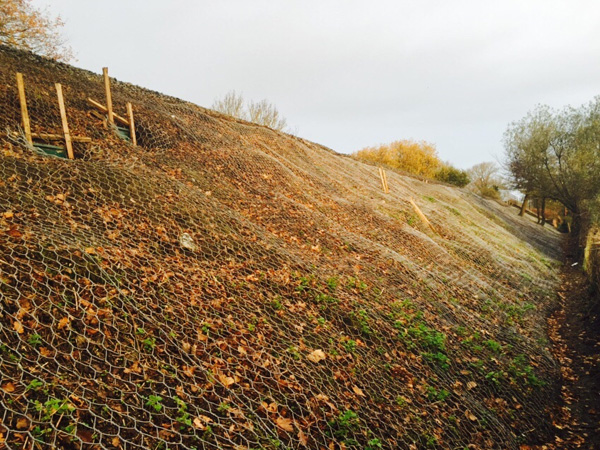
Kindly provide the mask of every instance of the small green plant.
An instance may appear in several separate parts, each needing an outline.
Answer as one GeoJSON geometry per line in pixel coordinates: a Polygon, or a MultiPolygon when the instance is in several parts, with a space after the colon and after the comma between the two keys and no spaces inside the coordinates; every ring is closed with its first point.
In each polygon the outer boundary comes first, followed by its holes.
{"type": "Polygon", "coordinates": [[[482,351],[483,347],[477,343],[480,342],[481,336],[479,332],[474,332],[472,335],[462,340],[461,344],[467,348],[473,350],[478,351],[482,351]]]}
{"type": "Polygon", "coordinates": [[[146,334],[146,330],[145,332],[144,328],[138,327],[136,331],[136,333],[138,336],[142,336],[146,334]]]}
{"type": "Polygon", "coordinates": [[[331,277],[326,280],[326,282],[327,286],[330,292],[335,292],[339,284],[339,279],[336,277],[331,277]]]}
{"type": "Polygon", "coordinates": [[[360,424],[360,420],[358,416],[353,410],[347,410],[341,413],[340,413],[338,417],[332,421],[329,422],[329,424],[334,430],[334,436],[342,439],[346,439],[350,433],[354,430],[358,428],[360,424]]]}
{"type": "Polygon", "coordinates": [[[350,339],[343,342],[343,345],[347,352],[352,353],[356,350],[357,346],[357,345],[356,341],[350,339]]]}
{"type": "Polygon", "coordinates": [[[485,376],[486,379],[492,382],[497,386],[499,386],[504,379],[505,377],[504,373],[500,371],[489,371],[485,376]]]}
{"type": "Polygon", "coordinates": [[[358,289],[361,291],[363,291],[367,289],[367,284],[355,277],[348,277],[347,287],[351,289],[358,289]]]}
{"type": "Polygon", "coordinates": [[[450,358],[442,352],[426,352],[421,354],[424,359],[432,363],[437,365],[444,370],[448,370],[450,367],[450,358]]]}
{"type": "Polygon", "coordinates": [[[527,273],[523,272],[521,273],[521,277],[525,280],[529,282],[532,282],[533,280],[532,276],[527,273]]]}
{"type": "Polygon", "coordinates": [[[32,434],[36,440],[36,441],[43,442],[44,437],[47,433],[48,434],[52,433],[53,429],[49,427],[47,428],[42,428],[39,426],[35,426],[31,431],[32,434]]]}
{"type": "Polygon", "coordinates": [[[213,436],[214,433],[212,428],[210,425],[206,425],[206,428],[205,428],[203,433],[202,436],[204,439],[208,439],[213,436]]]}
{"type": "Polygon", "coordinates": [[[217,409],[219,413],[226,413],[231,408],[229,404],[225,402],[221,402],[223,403],[220,403],[217,409]]]}
{"type": "Polygon", "coordinates": [[[406,398],[402,396],[397,396],[395,400],[395,402],[399,407],[403,408],[407,406],[408,404],[408,402],[406,398]]]}
{"type": "Polygon", "coordinates": [[[458,336],[465,336],[467,333],[467,328],[463,326],[458,326],[455,331],[458,336]]]}
{"type": "Polygon", "coordinates": [[[282,443],[279,439],[271,438],[268,439],[270,445],[274,448],[278,448],[281,447],[282,443]]]}
{"type": "Polygon", "coordinates": [[[45,383],[37,379],[33,379],[28,385],[26,388],[27,391],[31,390],[36,391],[37,391],[43,387],[45,383]]]}
{"type": "Polygon", "coordinates": [[[365,336],[370,336],[373,332],[369,325],[369,317],[367,312],[363,309],[362,309],[352,313],[353,318],[357,323],[361,332],[365,336]]]}
{"type": "Polygon", "coordinates": [[[178,407],[177,412],[178,415],[176,419],[179,423],[185,426],[190,427],[192,426],[192,421],[188,412],[187,413],[188,408],[186,404],[183,400],[176,396],[175,395],[174,399],[178,407]]]}
{"type": "Polygon", "coordinates": [[[315,300],[317,303],[326,304],[338,304],[339,300],[327,294],[323,293],[319,293],[315,296],[315,300]]]}
{"type": "Polygon", "coordinates": [[[444,389],[437,390],[435,387],[431,386],[427,386],[426,393],[428,399],[433,402],[442,402],[446,400],[451,394],[450,392],[444,389]]]}
{"type": "Polygon", "coordinates": [[[429,434],[425,434],[424,436],[427,448],[433,448],[437,447],[438,443],[438,441],[437,437],[434,436],[429,434]]]}
{"type": "Polygon", "coordinates": [[[500,353],[502,349],[502,346],[498,342],[491,339],[484,341],[484,344],[487,348],[496,353],[500,353]]]}
{"type": "Polygon", "coordinates": [[[297,347],[292,345],[293,346],[288,347],[287,352],[291,354],[293,359],[298,360],[302,359],[301,358],[301,355],[297,347]]]}
{"type": "Polygon", "coordinates": [[[142,343],[146,351],[151,352],[156,346],[156,339],[152,337],[148,337],[143,340],[142,343]]]}
{"type": "Polygon", "coordinates": [[[280,300],[281,298],[280,296],[276,296],[271,302],[270,304],[273,309],[277,311],[283,309],[283,305],[280,300]]]}
{"type": "Polygon", "coordinates": [[[374,450],[381,449],[383,448],[382,444],[380,440],[375,438],[376,439],[372,439],[367,442],[367,445],[364,450],[374,450]]]}
{"type": "Polygon", "coordinates": [[[455,208],[446,206],[447,209],[453,214],[458,217],[461,217],[461,213],[456,209],[455,208]]]}
{"type": "Polygon", "coordinates": [[[541,387],[547,384],[546,382],[540,379],[535,373],[533,368],[528,363],[526,356],[521,354],[515,357],[511,363],[509,369],[509,373],[518,380],[522,380],[525,384],[534,387],[541,387]]]}
{"type": "Polygon", "coordinates": [[[445,334],[427,326],[424,322],[418,320],[413,325],[406,327],[402,322],[398,321],[396,322],[395,326],[403,331],[398,337],[410,348],[414,348],[418,345],[427,349],[435,351],[444,352],[445,348],[446,335],[445,334]]]}
{"type": "Polygon", "coordinates": [[[46,421],[50,420],[56,413],[60,416],[65,415],[70,415],[74,410],[75,412],[75,407],[70,403],[68,399],[62,399],[50,398],[44,403],[37,401],[34,402],[34,406],[37,411],[41,413],[42,417],[42,420],[46,421]]]}
{"type": "Polygon", "coordinates": [[[163,399],[161,396],[155,395],[150,395],[145,405],[150,407],[154,409],[155,411],[159,413],[162,411],[163,407],[162,403],[161,403],[163,399]]]}
{"type": "Polygon", "coordinates": [[[33,346],[41,345],[43,341],[42,342],[42,338],[39,334],[35,333],[35,334],[30,335],[28,339],[28,343],[33,346]]]}
{"type": "Polygon", "coordinates": [[[306,275],[308,276],[301,276],[297,279],[299,279],[299,283],[296,287],[296,291],[301,292],[307,291],[311,286],[315,277],[312,275],[306,275]]]}
{"type": "Polygon", "coordinates": [[[397,337],[407,348],[414,351],[421,350],[421,356],[426,360],[432,363],[439,365],[443,370],[447,370],[450,366],[450,359],[446,354],[446,335],[428,326],[425,322],[421,310],[414,313],[400,312],[401,320],[395,321],[395,328],[401,330],[397,337]]]}

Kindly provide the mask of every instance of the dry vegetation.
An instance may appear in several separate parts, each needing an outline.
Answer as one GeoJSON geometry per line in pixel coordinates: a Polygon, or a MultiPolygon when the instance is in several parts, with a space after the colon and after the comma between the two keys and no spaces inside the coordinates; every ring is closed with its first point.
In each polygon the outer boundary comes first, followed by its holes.
{"type": "Polygon", "coordinates": [[[552,412],[547,409],[556,393],[557,366],[548,349],[543,319],[554,304],[556,235],[494,204],[455,189],[387,172],[391,194],[381,193],[377,168],[335,153],[321,146],[123,83],[114,83],[113,97],[118,113],[131,100],[137,113],[139,148],[125,143],[93,116],[84,98],[103,99],[101,76],[0,47],[0,130],[0,202],[0,448],[33,448],[330,449],[518,449],[522,443],[542,442],[552,431],[552,412]],[[54,83],[63,82],[72,134],[93,137],[93,144],[77,144],[75,161],[39,155],[12,134],[20,122],[14,72],[24,72],[34,132],[60,133],[54,83]],[[413,197],[436,231],[423,227],[409,201],[413,197]]]}

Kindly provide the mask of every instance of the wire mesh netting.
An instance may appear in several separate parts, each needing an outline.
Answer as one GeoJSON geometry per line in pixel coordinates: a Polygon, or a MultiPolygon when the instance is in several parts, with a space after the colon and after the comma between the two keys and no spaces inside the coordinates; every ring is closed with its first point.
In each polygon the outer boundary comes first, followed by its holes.
{"type": "Polygon", "coordinates": [[[499,206],[446,186],[426,183],[388,171],[389,195],[382,192],[377,169],[312,143],[113,80],[114,111],[124,116],[127,101],[134,104],[138,146],[125,142],[87,102],[88,96],[104,104],[102,77],[0,46],[0,390],[0,448],[168,449],[385,448],[517,449],[522,442],[543,441],[553,425],[548,407],[556,390],[557,366],[548,350],[543,323],[553,299],[558,238],[499,206]],[[48,155],[23,139],[15,73],[23,72],[32,131],[37,135],[63,133],[53,83],[62,82],[71,135],[92,137],[92,143],[74,142],[74,161],[48,155]],[[434,228],[424,226],[409,201],[412,197],[434,228]]]}

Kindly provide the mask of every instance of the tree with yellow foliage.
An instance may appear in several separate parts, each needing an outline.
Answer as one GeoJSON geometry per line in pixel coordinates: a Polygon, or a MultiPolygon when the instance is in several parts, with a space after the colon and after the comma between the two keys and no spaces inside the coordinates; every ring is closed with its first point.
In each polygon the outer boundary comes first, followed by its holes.
{"type": "Polygon", "coordinates": [[[356,152],[355,156],[360,159],[383,164],[414,174],[430,178],[434,177],[441,164],[435,145],[425,141],[402,140],[374,147],[368,147],[356,152]]]}
{"type": "Polygon", "coordinates": [[[354,153],[355,158],[381,164],[423,177],[437,180],[460,187],[467,185],[471,181],[466,171],[456,168],[447,162],[443,162],[438,156],[435,145],[425,141],[402,140],[373,147],[367,147],[354,153]]]}
{"type": "Polygon", "coordinates": [[[61,36],[59,30],[64,24],[60,17],[53,18],[49,17],[46,11],[41,11],[33,7],[30,0],[0,0],[0,43],[16,48],[30,51],[60,61],[68,61],[73,58],[72,49],[66,45],[64,40],[61,36]]]}

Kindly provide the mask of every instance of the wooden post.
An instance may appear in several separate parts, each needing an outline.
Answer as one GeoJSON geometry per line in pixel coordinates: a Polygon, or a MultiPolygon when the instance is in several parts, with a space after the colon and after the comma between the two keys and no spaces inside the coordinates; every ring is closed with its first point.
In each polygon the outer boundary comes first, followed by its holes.
{"type": "Polygon", "coordinates": [[[108,121],[110,125],[114,125],[113,107],[112,102],[112,98],[110,84],[110,80],[108,74],[108,68],[104,66],[103,70],[103,74],[106,94],[106,99],[108,115],[108,121]]]}
{"type": "Polygon", "coordinates": [[[384,169],[382,168],[383,177],[385,185],[385,189],[386,193],[389,193],[389,187],[387,179],[387,175],[384,169]]]}
{"type": "Polygon", "coordinates": [[[134,119],[132,105],[129,101],[127,104],[127,110],[129,122],[129,124],[131,139],[133,146],[137,146],[137,142],[136,138],[135,129],[134,119]]]}
{"type": "Polygon", "coordinates": [[[379,167],[379,172],[382,185],[382,190],[383,188],[384,193],[388,193],[385,177],[385,173],[383,169],[384,168],[379,167]]]}
{"type": "MultiPolygon", "coordinates": [[[[103,105],[90,98],[87,98],[88,103],[92,106],[105,113],[107,113],[108,109],[103,105]]],[[[130,124],[128,119],[124,118],[117,114],[113,112],[113,117],[114,121],[119,123],[125,126],[129,126],[130,124]]]]}
{"type": "Polygon", "coordinates": [[[31,130],[30,122],[28,114],[23,77],[22,73],[17,73],[16,76],[18,90],[21,110],[22,122],[23,127],[25,134],[27,142],[31,145],[33,144],[31,130]]]}
{"type": "Polygon", "coordinates": [[[409,200],[413,207],[415,211],[423,223],[427,225],[434,233],[439,235],[427,218],[416,204],[412,198],[409,200]]]}
{"type": "Polygon", "coordinates": [[[61,117],[64,135],[65,142],[68,156],[69,159],[74,159],[74,154],[68,125],[65,105],[63,96],[62,87],[60,83],[56,83],[56,87],[61,117]]]}

